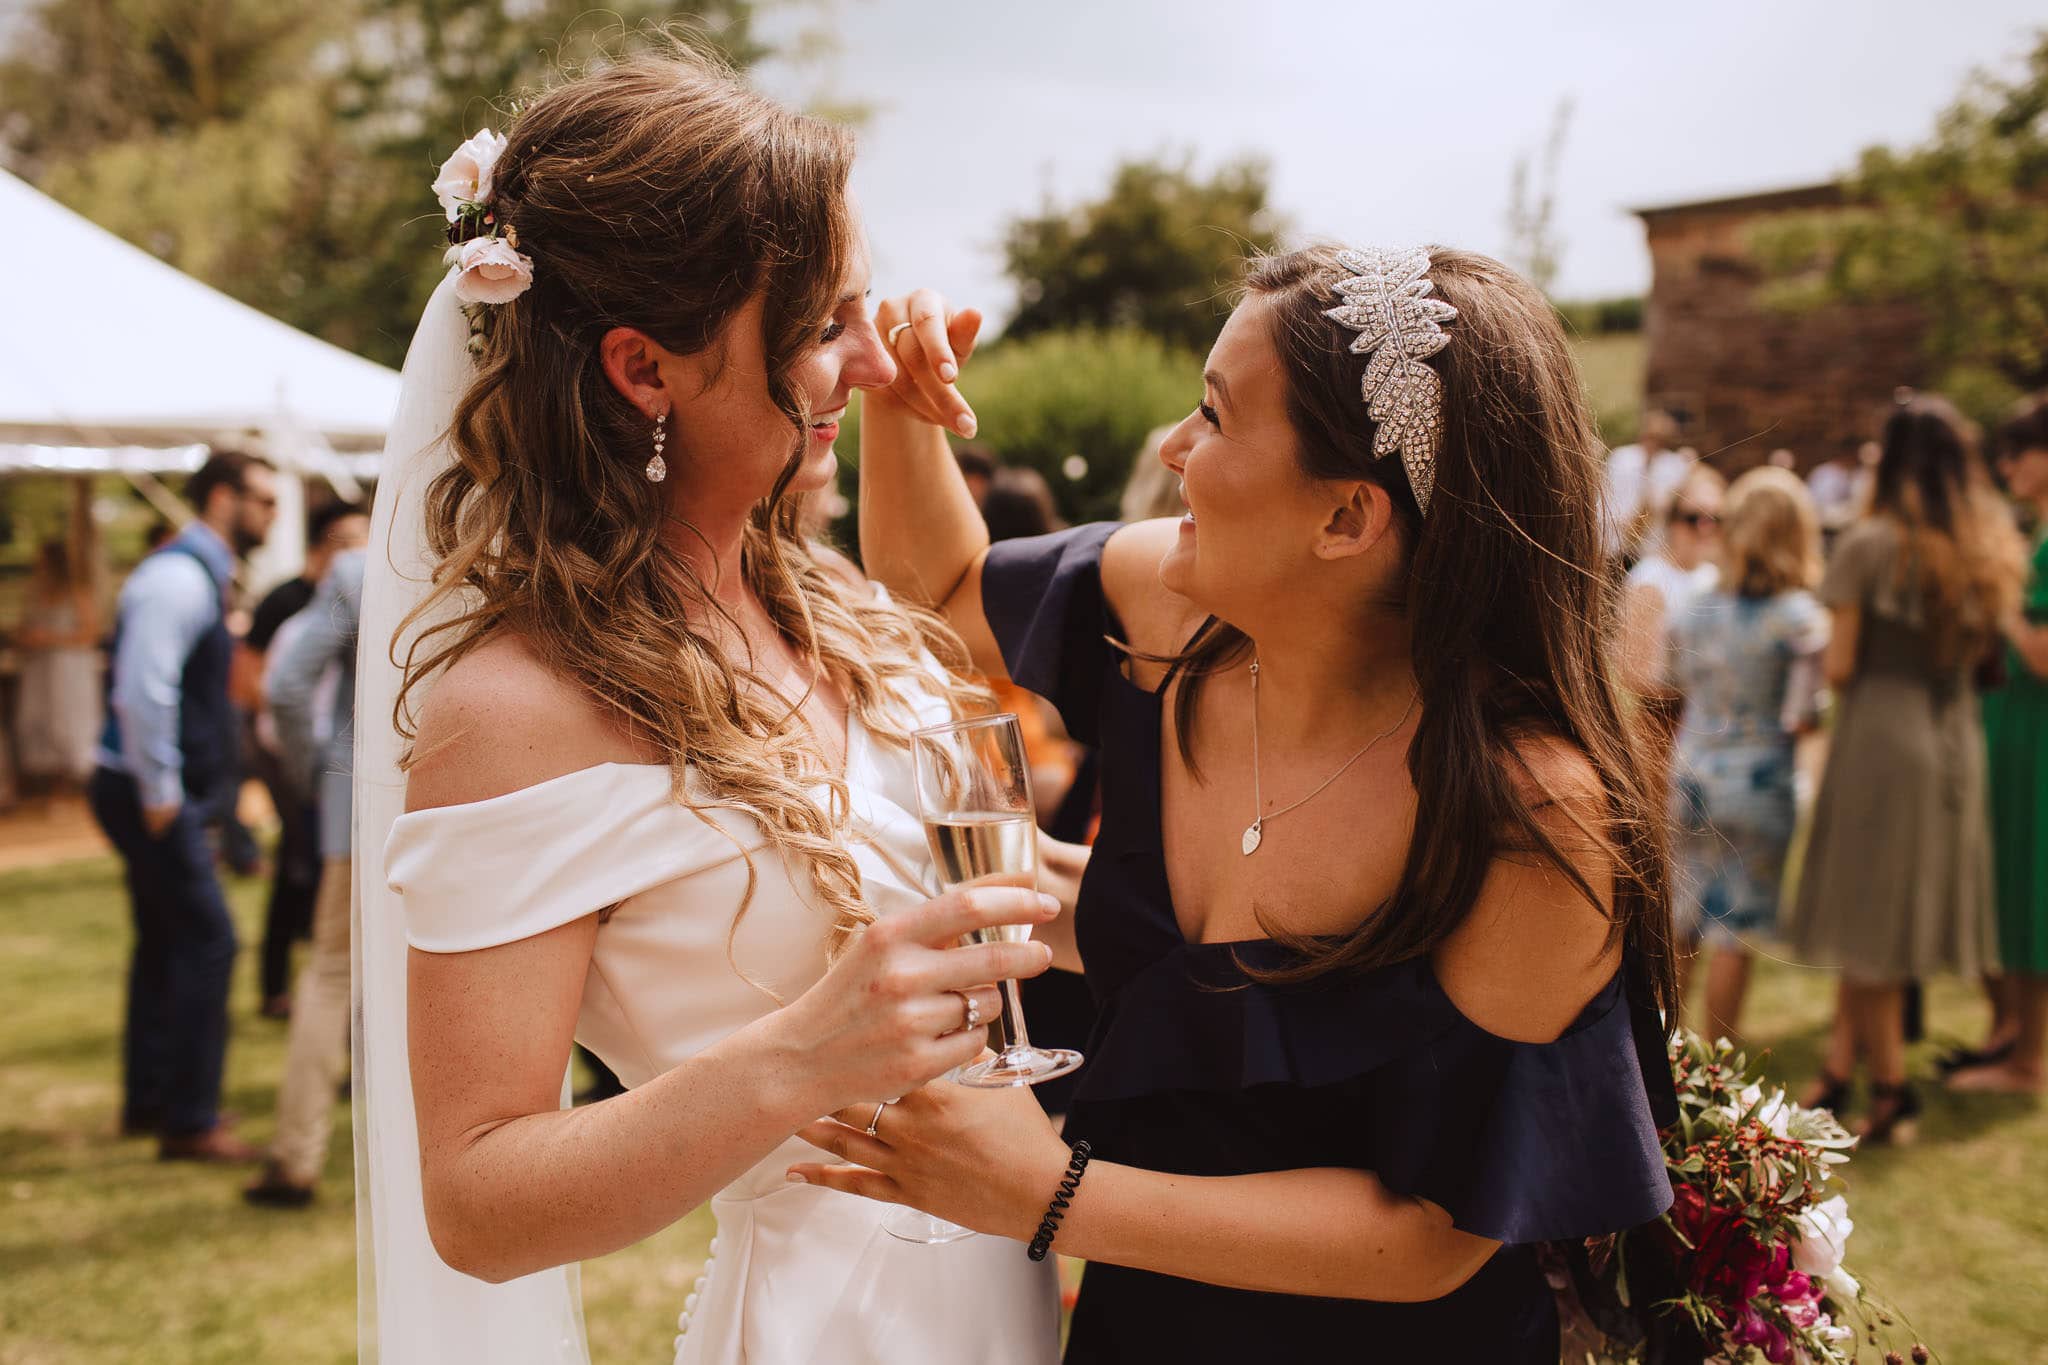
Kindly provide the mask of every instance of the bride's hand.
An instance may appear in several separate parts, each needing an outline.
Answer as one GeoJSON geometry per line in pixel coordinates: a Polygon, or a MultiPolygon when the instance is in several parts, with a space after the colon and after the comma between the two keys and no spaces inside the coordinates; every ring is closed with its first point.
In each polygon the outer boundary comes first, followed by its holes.
{"type": "Polygon", "coordinates": [[[938,1081],[884,1109],[870,1138],[866,1131],[874,1106],[854,1106],[802,1129],[798,1136],[852,1164],[802,1163],[788,1168],[788,1179],[830,1187],[885,1202],[907,1204],[977,1231],[1029,1241],[1065,1173],[1070,1151],[1028,1088],[978,1089],[938,1081]]]}
{"type": "Polygon", "coordinates": [[[965,933],[1001,925],[1039,925],[1056,918],[1060,906],[1054,898],[1018,887],[980,886],[951,891],[917,908],[882,919],[861,930],[821,980],[786,1007],[763,1020],[805,1078],[804,1092],[817,1098],[809,1113],[829,1112],[907,1094],[954,1067],[974,1060],[986,1046],[986,1028],[963,1029],[968,995],[981,1019],[994,1019],[1000,1007],[998,991],[990,982],[1039,975],[1051,961],[1051,949],[1036,941],[959,944],[965,933]]]}
{"type": "Polygon", "coordinates": [[[976,430],[976,417],[956,386],[960,368],[972,354],[983,318],[974,308],[952,309],[942,295],[924,288],[901,298],[886,299],[877,307],[876,324],[897,363],[897,376],[886,389],[871,391],[867,401],[896,402],[923,421],[972,437],[976,430]]]}

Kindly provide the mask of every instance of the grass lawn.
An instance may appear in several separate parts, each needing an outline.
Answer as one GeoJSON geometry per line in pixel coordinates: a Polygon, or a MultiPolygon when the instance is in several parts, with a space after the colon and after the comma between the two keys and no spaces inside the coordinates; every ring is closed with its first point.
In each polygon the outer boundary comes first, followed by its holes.
{"type": "MultiPolygon", "coordinates": [[[[128,934],[116,864],[98,859],[0,877],[0,1315],[0,1365],[84,1362],[290,1362],[317,1365],[354,1359],[354,1250],[345,1105],[321,1202],[303,1215],[248,1210],[236,1194],[247,1173],[157,1164],[151,1142],[116,1139],[118,1013],[128,934]]],[[[1958,1102],[1934,1091],[1918,1145],[1859,1156],[1851,1167],[1851,1267],[1901,1305],[1924,1338],[1956,1365],[2048,1365],[2048,1109],[1993,1098],[1958,1102]]],[[[593,1356],[600,1363],[666,1360],[677,1311],[700,1266],[710,1222],[701,1211],[647,1244],[586,1265],[584,1283],[593,1356]]],[[[1811,973],[1765,964],[1755,1004],[1756,1037],[1773,1047],[1777,1075],[1801,1081],[1813,1070],[1829,1009],[1830,983],[1811,973]]],[[[246,952],[236,985],[227,1099],[254,1140],[268,1138],[285,1028],[255,1016],[254,952],[246,952]]],[[[1974,1035],[1982,1013],[1964,985],[1944,981],[1931,992],[1931,1028],[1936,1034],[1974,1035]]],[[[231,887],[246,945],[259,939],[262,887],[249,881],[231,887]]]]}

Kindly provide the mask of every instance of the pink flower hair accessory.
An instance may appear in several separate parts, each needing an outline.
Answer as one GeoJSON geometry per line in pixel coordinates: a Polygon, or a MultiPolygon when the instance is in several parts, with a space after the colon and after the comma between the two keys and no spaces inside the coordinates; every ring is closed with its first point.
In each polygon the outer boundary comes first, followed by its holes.
{"type": "MultiPolygon", "coordinates": [[[[443,163],[432,186],[447,219],[450,247],[445,260],[459,271],[455,292],[467,305],[495,305],[507,303],[526,291],[533,279],[533,260],[520,252],[516,226],[502,221],[494,208],[497,198],[496,165],[508,145],[505,136],[490,129],[479,129],[443,163]]],[[[472,346],[477,345],[476,316],[472,316],[472,346]]]]}

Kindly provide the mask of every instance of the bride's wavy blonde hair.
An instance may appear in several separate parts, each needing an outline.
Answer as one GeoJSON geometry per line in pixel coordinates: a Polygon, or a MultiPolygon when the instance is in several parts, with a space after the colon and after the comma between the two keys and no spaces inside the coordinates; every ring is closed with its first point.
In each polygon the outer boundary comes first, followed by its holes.
{"type": "MultiPolygon", "coordinates": [[[[709,610],[736,626],[688,563],[664,543],[665,493],[644,477],[650,425],[603,374],[598,343],[611,327],[635,326],[678,355],[706,352],[741,306],[760,294],[770,396],[790,419],[793,452],[811,416],[789,373],[814,345],[837,304],[853,243],[845,190],[853,147],[846,131],[777,106],[707,59],[680,53],[631,57],[546,91],[520,110],[496,169],[495,213],[535,263],[532,288],[509,303],[484,310],[476,376],[458,406],[449,437],[455,461],[427,489],[426,539],[435,564],[431,590],[408,624],[454,601],[453,619],[426,628],[403,660],[396,723],[409,740],[411,690],[499,630],[515,630],[552,671],[575,682],[670,764],[679,803],[742,810],[757,819],[775,849],[807,865],[817,897],[834,915],[835,942],[873,917],[847,844],[848,788],[805,739],[794,708],[690,621],[709,610]]],[[[904,747],[912,721],[901,696],[929,684],[925,650],[949,670],[943,686],[955,712],[978,708],[985,694],[961,680],[967,651],[939,618],[872,599],[821,565],[799,530],[796,499],[785,496],[796,454],[744,530],[742,572],[782,634],[841,681],[861,726],[885,745],[904,747]]]]}

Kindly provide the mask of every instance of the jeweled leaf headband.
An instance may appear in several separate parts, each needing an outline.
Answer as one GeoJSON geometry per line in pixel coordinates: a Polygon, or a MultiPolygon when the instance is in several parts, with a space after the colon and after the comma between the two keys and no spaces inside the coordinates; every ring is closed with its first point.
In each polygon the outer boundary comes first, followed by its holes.
{"type": "Polygon", "coordinates": [[[1339,277],[1333,286],[1344,302],[1324,314],[1358,335],[1350,342],[1351,353],[1371,356],[1362,380],[1362,394],[1376,428],[1372,452],[1376,460],[1399,450],[1416,504],[1426,515],[1433,487],[1436,461],[1444,430],[1441,378],[1424,361],[1449,343],[1440,325],[1458,316],[1455,307],[1432,296],[1433,284],[1426,276],[1432,262],[1425,247],[1398,249],[1339,250],[1336,260],[1350,274],[1339,277]]]}

